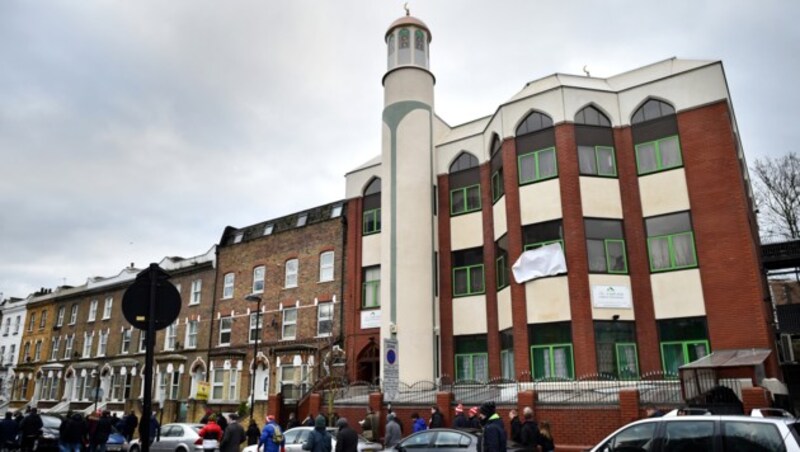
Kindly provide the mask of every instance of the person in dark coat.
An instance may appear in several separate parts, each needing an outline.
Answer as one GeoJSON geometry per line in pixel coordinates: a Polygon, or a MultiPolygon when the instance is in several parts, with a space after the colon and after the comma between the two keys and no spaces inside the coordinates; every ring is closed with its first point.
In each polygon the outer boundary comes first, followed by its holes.
{"type": "Polygon", "coordinates": [[[124,426],[123,434],[125,435],[127,441],[130,442],[132,439],[138,425],[138,419],[134,411],[132,409],[129,414],[123,418],[122,422],[124,426]]]}
{"type": "Polygon", "coordinates": [[[237,414],[234,413],[230,415],[230,421],[223,434],[222,441],[220,442],[219,449],[220,452],[239,452],[240,444],[244,442],[247,439],[244,428],[238,422],[239,418],[237,414]]]}
{"type": "Polygon", "coordinates": [[[555,450],[554,441],[550,428],[550,425],[547,421],[543,421],[540,426],[540,436],[539,434],[538,444],[541,448],[542,452],[552,452],[555,450]]]}
{"type": "Polygon", "coordinates": [[[479,414],[481,421],[484,425],[484,429],[482,439],[483,444],[481,450],[485,452],[507,452],[507,445],[506,434],[501,417],[496,412],[496,408],[494,402],[484,402],[479,409],[479,414]]]}
{"type": "Polygon", "coordinates": [[[98,419],[93,433],[90,438],[90,452],[94,452],[98,450],[104,451],[109,438],[112,432],[112,422],[109,411],[104,411],[98,419]]]}
{"type": "Polygon", "coordinates": [[[149,441],[152,444],[156,439],[157,433],[160,426],[156,418],[156,414],[157,413],[153,412],[148,423],[143,418],[139,424],[139,435],[140,439],[143,436],[142,433],[145,428],[148,428],[148,432],[150,436],[149,441]]]}
{"type": "Polygon", "coordinates": [[[337,422],[338,432],[336,438],[335,452],[358,452],[358,434],[350,427],[346,418],[340,418],[337,422]]]}
{"type": "Polygon", "coordinates": [[[23,419],[20,425],[21,445],[21,450],[24,452],[32,452],[36,441],[41,434],[43,425],[42,419],[36,408],[32,408],[29,413],[23,419]]]}
{"type": "Polygon", "coordinates": [[[18,449],[18,443],[17,439],[19,432],[19,424],[13,419],[10,411],[6,411],[5,418],[0,423],[0,448],[5,449],[18,449]]]}
{"type": "Polygon", "coordinates": [[[306,442],[303,444],[302,449],[312,452],[332,452],[332,436],[326,431],[326,420],[324,416],[318,415],[315,420],[315,424],[314,429],[309,436],[306,442]]]}
{"type": "Polygon", "coordinates": [[[402,432],[398,421],[395,414],[390,411],[387,415],[387,419],[385,439],[384,441],[386,449],[390,449],[400,441],[402,437],[402,432]]]}
{"type": "Polygon", "coordinates": [[[480,418],[478,414],[480,409],[476,406],[469,409],[469,428],[477,429],[481,428],[480,418]]]}
{"type": "Polygon", "coordinates": [[[71,416],[66,418],[61,424],[59,430],[59,446],[61,451],[76,452],[81,452],[83,439],[86,433],[86,426],[83,417],[78,413],[73,413],[71,416]]]}
{"type": "Polygon", "coordinates": [[[246,432],[248,446],[252,445],[257,444],[261,433],[259,428],[255,421],[251,420],[249,424],[248,428],[246,432]]]}
{"type": "Polygon", "coordinates": [[[529,407],[525,407],[523,411],[523,417],[524,421],[521,427],[520,436],[520,444],[525,447],[526,450],[536,450],[537,445],[539,442],[539,427],[533,416],[533,410],[529,407]]]}
{"type": "Polygon", "coordinates": [[[444,417],[437,406],[431,406],[431,417],[429,421],[429,426],[431,429],[436,428],[444,428],[444,417]]]}
{"type": "Polygon", "coordinates": [[[289,417],[286,424],[286,430],[300,426],[300,424],[297,419],[294,412],[289,412],[289,417]]]}
{"type": "Polygon", "coordinates": [[[464,408],[462,404],[458,404],[455,409],[456,416],[453,421],[453,428],[462,429],[469,428],[469,421],[464,413],[464,408]]]}
{"type": "Polygon", "coordinates": [[[511,435],[510,439],[515,443],[521,443],[521,429],[522,423],[519,417],[516,409],[512,409],[509,411],[509,415],[511,430],[511,435]]]}
{"type": "Polygon", "coordinates": [[[220,412],[215,419],[221,430],[224,432],[228,425],[228,420],[224,414],[220,412]]]}

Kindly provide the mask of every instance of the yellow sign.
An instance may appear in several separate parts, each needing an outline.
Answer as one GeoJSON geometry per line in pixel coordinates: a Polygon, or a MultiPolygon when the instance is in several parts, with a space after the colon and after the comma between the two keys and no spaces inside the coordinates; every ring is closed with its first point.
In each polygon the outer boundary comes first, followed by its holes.
{"type": "Polygon", "coordinates": [[[197,389],[195,397],[196,400],[207,401],[209,397],[210,389],[210,382],[200,381],[197,384],[197,389]]]}

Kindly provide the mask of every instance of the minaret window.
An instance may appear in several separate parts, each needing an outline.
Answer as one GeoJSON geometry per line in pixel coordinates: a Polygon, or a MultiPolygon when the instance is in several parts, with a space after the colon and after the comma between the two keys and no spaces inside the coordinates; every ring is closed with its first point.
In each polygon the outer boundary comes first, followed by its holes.
{"type": "Polygon", "coordinates": [[[394,32],[388,36],[387,41],[387,69],[391,69],[395,66],[394,62],[395,48],[396,45],[394,32]]]}
{"type": "Polygon", "coordinates": [[[404,28],[399,31],[399,54],[398,65],[411,64],[410,41],[410,31],[408,28],[404,28]]]}
{"type": "Polygon", "coordinates": [[[427,61],[425,49],[425,33],[421,30],[416,30],[415,33],[414,45],[415,51],[414,59],[416,64],[420,66],[427,67],[427,61]]]}

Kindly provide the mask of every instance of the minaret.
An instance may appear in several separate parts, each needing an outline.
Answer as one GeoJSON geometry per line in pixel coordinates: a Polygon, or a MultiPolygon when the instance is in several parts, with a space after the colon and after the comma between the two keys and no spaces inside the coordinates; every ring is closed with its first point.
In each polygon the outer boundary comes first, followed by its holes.
{"type": "MultiPolygon", "coordinates": [[[[434,331],[434,234],[435,222],[433,208],[434,185],[432,132],[434,108],[433,91],[435,80],[429,69],[429,46],[431,34],[427,26],[420,20],[410,15],[406,8],[406,15],[390,25],[385,36],[387,47],[387,71],[383,78],[384,95],[382,155],[383,181],[382,185],[381,284],[381,338],[397,338],[399,357],[399,380],[409,384],[422,380],[433,380],[435,376],[436,350],[434,331]]],[[[387,363],[384,357],[381,361],[381,376],[387,363]]]]}

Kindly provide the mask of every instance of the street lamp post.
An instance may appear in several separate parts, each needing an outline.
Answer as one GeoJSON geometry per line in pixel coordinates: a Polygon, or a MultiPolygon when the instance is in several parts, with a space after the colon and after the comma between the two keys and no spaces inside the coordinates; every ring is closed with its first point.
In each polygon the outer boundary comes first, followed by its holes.
{"type": "Polygon", "coordinates": [[[253,349],[253,359],[251,379],[251,393],[250,416],[251,422],[253,419],[255,396],[255,386],[256,378],[258,346],[260,339],[260,325],[261,307],[262,297],[257,294],[251,294],[245,297],[245,300],[257,303],[256,319],[256,323],[255,327],[256,331],[253,349]]]}

